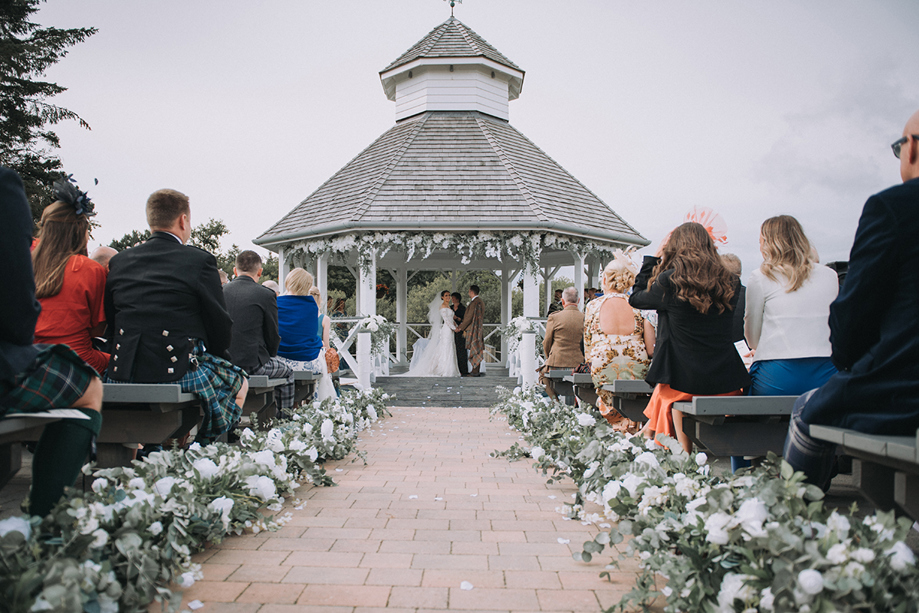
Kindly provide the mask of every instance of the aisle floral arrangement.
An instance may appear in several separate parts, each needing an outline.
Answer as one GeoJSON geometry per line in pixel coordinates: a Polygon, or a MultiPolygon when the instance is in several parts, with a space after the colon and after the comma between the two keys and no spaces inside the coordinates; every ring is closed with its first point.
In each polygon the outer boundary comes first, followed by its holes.
{"type": "Polygon", "coordinates": [[[913,522],[882,511],[860,519],[854,506],[845,514],[824,505],[822,492],[779,458],[771,455],[763,466],[721,476],[714,475],[704,453],[688,456],[673,439],[661,439],[666,448],[638,437],[630,438],[609,428],[597,411],[578,409],[546,399],[537,389],[503,391],[491,412],[504,414],[511,427],[521,432],[529,451],[518,444],[499,454],[513,459],[529,455],[553,479],[569,477],[579,486],[575,503],[561,510],[570,517],[597,524],[602,530],[573,557],[588,562],[607,547],[615,549],[620,559],[638,555],[642,571],[635,586],[613,610],[629,610],[662,599],[665,612],[770,612],[891,611],[901,613],[919,611],[919,574],[914,553],[904,542],[913,522]]]}
{"type": "Polygon", "coordinates": [[[389,344],[395,329],[395,325],[379,314],[362,318],[357,325],[358,332],[362,331],[366,331],[370,332],[371,338],[371,355],[376,357],[381,356],[389,349],[389,344]]]}
{"type": "MultiPolygon", "coordinates": [[[[292,514],[276,515],[304,481],[317,485],[334,485],[321,465],[325,461],[343,459],[356,450],[358,434],[386,415],[389,396],[380,390],[352,393],[295,408],[289,421],[272,420],[241,431],[239,445],[216,444],[157,452],[130,467],[99,470],[84,468],[85,474],[92,478],[90,491],[72,493],[60,502],[47,519],[15,517],[0,522],[0,599],[7,613],[22,613],[31,611],[104,613],[145,611],[152,601],[162,602],[166,610],[177,611],[182,597],[172,586],[189,587],[200,577],[200,568],[191,562],[191,555],[209,542],[219,543],[225,536],[277,529],[288,521],[292,514]]],[[[295,499],[296,509],[305,503],[295,499]]]]}
{"type": "Polygon", "coordinates": [[[524,332],[533,331],[535,335],[536,356],[537,360],[542,357],[542,348],[544,336],[544,330],[539,323],[524,316],[520,316],[513,319],[503,326],[499,327],[498,332],[508,343],[508,352],[512,354],[516,352],[522,339],[524,332]]]}

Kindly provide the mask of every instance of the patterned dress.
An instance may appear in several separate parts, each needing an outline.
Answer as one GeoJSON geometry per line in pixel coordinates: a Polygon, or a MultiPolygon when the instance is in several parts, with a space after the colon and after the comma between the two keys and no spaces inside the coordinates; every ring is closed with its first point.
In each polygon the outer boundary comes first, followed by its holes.
{"type": "Polygon", "coordinates": [[[587,306],[584,332],[585,354],[600,401],[599,410],[613,426],[623,430],[637,431],[638,424],[619,417],[614,408],[614,398],[611,392],[601,390],[602,386],[618,379],[643,380],[651,362],[644,343],[644,319],[639,311],[633,309],[635,328],[630,335],[612,335],[604,333],[600,326],[600,310],[607,300],[618,298],[628,301],[628,297],[623,294],[610,293],[593,300],[587,306]]]}

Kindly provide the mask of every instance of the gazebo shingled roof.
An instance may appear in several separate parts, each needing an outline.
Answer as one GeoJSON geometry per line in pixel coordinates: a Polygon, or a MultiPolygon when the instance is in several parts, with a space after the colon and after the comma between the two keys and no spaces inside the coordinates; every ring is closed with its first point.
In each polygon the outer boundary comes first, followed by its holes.
{"type": "Polygon", "coordinates": [[[490,229],[544,230],[620,243],[643,244],[644,238],[587,188],[510,124],[476,111],[428,112],[401,122],[388,131],[255,241],[267,247],[286,241],[350,230],[410,229],[467,230],[490,229]]]}

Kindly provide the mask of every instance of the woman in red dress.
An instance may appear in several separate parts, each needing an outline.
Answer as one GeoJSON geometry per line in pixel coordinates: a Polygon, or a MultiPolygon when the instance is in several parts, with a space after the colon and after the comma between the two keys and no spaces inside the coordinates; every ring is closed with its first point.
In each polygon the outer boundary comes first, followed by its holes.
{"type": "Polygon", "coordinates": [[[55,182],[55,195],[57,200],[45,209],[41,218],[39,240],[32,253],[37,298],[43,307],[35,329],[35,343],[66,344],[99,373],[105,372],[109,359],[109,354],[93,349],[92,339],[104,333],[105,321],[103,298],[107,273],[104,267],[86,257],[90,228],[89,216],[93,215],[92,206],[85,195],[68,182],[55,182]]]}

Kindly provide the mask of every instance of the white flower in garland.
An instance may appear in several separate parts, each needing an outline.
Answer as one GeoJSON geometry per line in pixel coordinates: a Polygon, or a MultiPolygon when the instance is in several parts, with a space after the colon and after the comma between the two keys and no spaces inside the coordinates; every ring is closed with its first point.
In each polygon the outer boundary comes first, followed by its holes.
{"type": "Polygon", "coordinates": [[[169,476],[157,480],[153,486],[155,491],[162,497],[165,498],[171,491],[176,482],[176,478],[169,476]]]}
{"type": "Polygon", "coordinates": [[[268,501],[276,498],[276,487],[274,481],[270,478],[266,476],[253,475],[245,479],[244,482],[249,489],[249,494],[258,496],[264,501],[268,501]]]}
{"type": "Polygon", "coordinates": [[[330,419],[326,419],[321,423],[320,434],[324,441],[334,441],[334,422],[330,419]]]}
{"type": "Polygon", "coordinates": [[[218,467],[214,461],[209,458],[201,458],[193,462],[193,467],[203,479],[212,479],[219,471],[218,467]]]}
{"type": "Polygon", "coordinates": [[[755,593],[753,589],[744,583],[754,577],[746,575],[729,573],[724,576],[718,596],[717,607],[718,613],[734,613],[735,610],[734,605],[735,600],[739,600],[745,603],[749,602],[755,593]]]}
{"type": "Polygon", "coordinates": [[[823,591],[824,587],[823,577],[819,570],[811,569],[806,569],[799,572],[797,579],[797,583],[803,593],[812,596],[818,594],[823,591]]]}
{"type": "Polygon", "coordinates": [[[592,416],[586,413],[579,413],[577,417],[578,424],[583,427],[588,427],[596,425],[596,419],[592,416]]]}
{"type": "Polygon", "coordinates": [[[884,552],[890,559],[891,568],[898,572],[902,572],[908,568],[915,566],[916,562],[916,557],[912,550],[902,541],[898,541],[889,549],[884,552]]]}
{"type": "Polygon", "coordinates": [[[225,496],[220,497],[215,499],[208,504],[208,509],[221,515],[221,519],[225,530],[229,530],[230,513],[234,505],[234,500],[225,496]]]}
{"type": "Polygon", "coordinates": [[[2,537],[13,531],[19,532],[24,536],[26,540],[29,540],[31,536],[31,525],[29,521],[23,517],[11,517],[0,521],[0,537],[2,537]]]}

